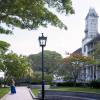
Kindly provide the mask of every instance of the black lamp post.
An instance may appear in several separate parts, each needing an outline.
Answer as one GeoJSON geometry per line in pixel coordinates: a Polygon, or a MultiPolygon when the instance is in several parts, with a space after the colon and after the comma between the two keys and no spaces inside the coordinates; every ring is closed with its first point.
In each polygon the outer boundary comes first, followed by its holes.
{"type": "Polygon", "coordinates": [[[45,83],[44,78],[44,53],[43,55],[44,51],[44,47],[46,46],[47,37],[44,37],[43,33],[41,34],[43,35],[38,38],[39,39],[39,43],[42,48],[42,100],[44,100],[44,95],[45,97],[44,92],[44,81],[45,83]]]}

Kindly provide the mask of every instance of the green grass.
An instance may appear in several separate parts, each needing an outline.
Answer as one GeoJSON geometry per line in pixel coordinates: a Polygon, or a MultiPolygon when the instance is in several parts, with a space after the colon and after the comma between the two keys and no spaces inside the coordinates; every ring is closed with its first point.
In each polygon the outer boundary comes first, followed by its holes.
{"type": "Polygon", "coordinates": [[[87,88],[74,87],[60,87],[52,89],[49,90],[62,91],[69,91],[76,92],[80,92],[93,93],[100,93],[100,89],[87,88]]]}
{"type": "Polygon", "coordinates": [[[0,88],[0,99],[2,97],[9,92],[9,88],[0,88]]]}
{"type": "MultiPolygon", "coordinates": [[[[62,91],[68,91],[75,92],[79,92],[92,93],[99,93],[100,95],[100,89],[87,88],[73,87],[59,87],[55,88],[54,89],[52,88],[48,90],[62,91]]],[[[37,98],[39,91],[39,89],[32,89],[32,91],[37,98]]]]}
{"type": "Polygon", "coordinates": [[[32,89],[33,94],[37,97],[38,95],[39,89],[32,89]]]}

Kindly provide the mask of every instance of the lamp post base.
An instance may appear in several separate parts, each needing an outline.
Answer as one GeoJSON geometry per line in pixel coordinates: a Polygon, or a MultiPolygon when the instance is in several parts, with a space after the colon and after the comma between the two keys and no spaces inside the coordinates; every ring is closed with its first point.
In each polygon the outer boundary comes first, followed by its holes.
{"type": "Polygon", "coordinates": [[[45,88],[44,90],[45,84],[45,80],[42,80],[42,100],[44,100],[45,94],[45,88]]]}

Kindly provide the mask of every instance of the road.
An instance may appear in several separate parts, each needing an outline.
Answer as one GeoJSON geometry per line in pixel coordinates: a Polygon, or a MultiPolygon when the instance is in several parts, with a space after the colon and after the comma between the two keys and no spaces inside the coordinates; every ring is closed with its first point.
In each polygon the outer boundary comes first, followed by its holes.
{"type": "Polygon", "coordinates": [[[46,91],[45,96],[45,97],[49,99],[46,100],[100,100],[100,94],[91,93],[77,92],[65,92],[61,91],[63,92],[59,91],[46,91]]]}

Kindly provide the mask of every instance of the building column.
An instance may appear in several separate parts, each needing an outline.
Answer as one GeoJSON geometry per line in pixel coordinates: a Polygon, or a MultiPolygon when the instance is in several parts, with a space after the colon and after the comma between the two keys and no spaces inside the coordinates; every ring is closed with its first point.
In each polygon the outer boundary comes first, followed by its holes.
{"type": "Polygon", "coordinates": [[[94,65],[93,68],[93,80],[96,80],[96,65],[94,65]]]}

